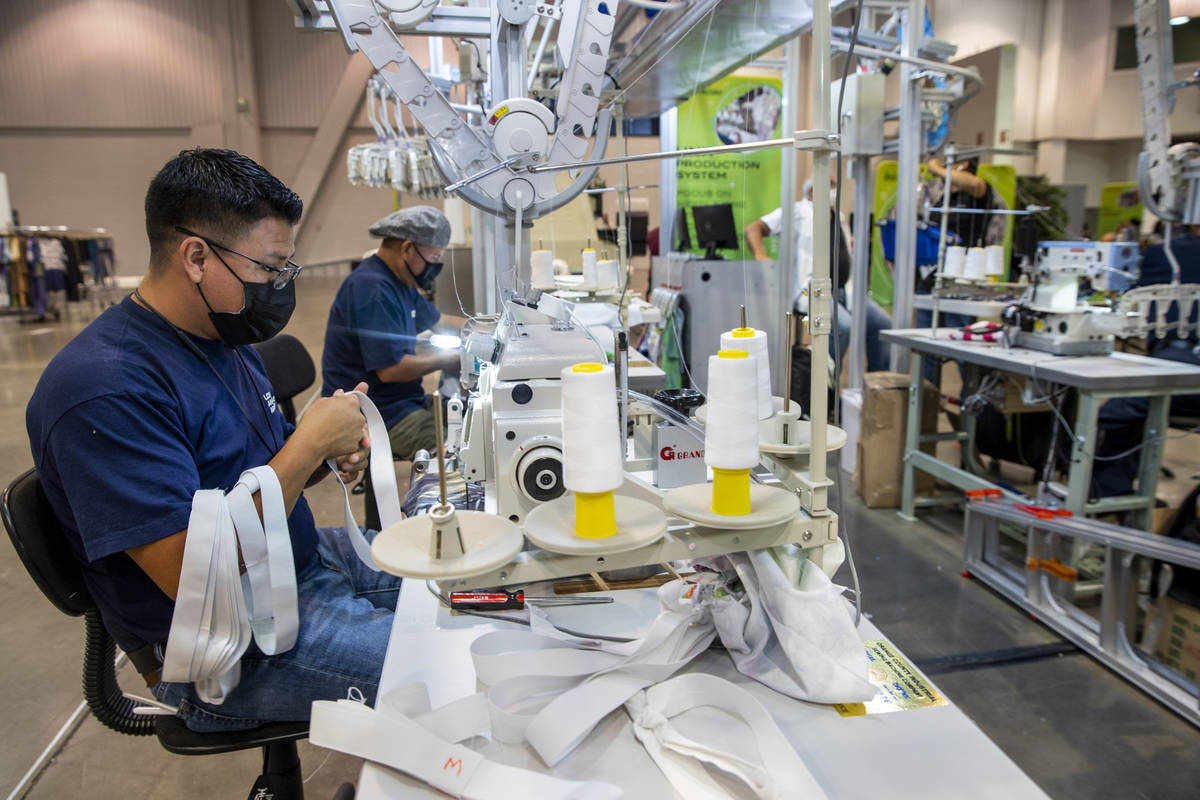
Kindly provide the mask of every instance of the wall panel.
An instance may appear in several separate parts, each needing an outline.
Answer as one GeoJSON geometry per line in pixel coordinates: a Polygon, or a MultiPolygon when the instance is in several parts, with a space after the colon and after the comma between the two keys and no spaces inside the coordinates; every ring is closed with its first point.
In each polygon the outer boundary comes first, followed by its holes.
{"type": "Polygon", "coordinates": [[[37,2],[6,2],[0,5],[0,127],[87,127],[110,128],[186,127],[219,120],[221,96],[217,26],[229,14],[225,0],[156,0],[150,3],[133,0],[46,0],[37,2]]]}

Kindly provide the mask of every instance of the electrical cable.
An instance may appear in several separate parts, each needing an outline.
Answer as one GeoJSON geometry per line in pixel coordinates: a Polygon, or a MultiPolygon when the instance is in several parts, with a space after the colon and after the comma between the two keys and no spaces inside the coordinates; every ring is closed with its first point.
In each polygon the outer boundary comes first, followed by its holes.
{"type": "MultiPolygon", "coordinates": [[[[1147,446],[1156,442],[1182,438],[1195,434],[1200,433],[1200,425],[1177,434],[1165,434],[1153,436],[1130,448],[1114,455],[1103,456],[1093,455],[1092,460],[1104,462],[1118,460],[1137,452],[1147,446]]],[[[1061,399],[1066,390],[1065,386],[1063,391],[1057,394],[1052,392],[1046,393],[1041,397],[1033,398],[1029,401],[1030,405],[1046,404],[1056,416],[1059,422],[1063,426],[1071,440],[1075,442],[1077,438],[1072,427],[1060,411],[1061,399]]],[[[1031,382],[1035,390],[1042,390],[1036,378],[1031,375],[1031,382]]],[[[1020,389],[1020,386],[1012,376],[1006,374],[1007,379],[1020,389]]]]}
{"type": "MultiPolygon", "coordinates": [[[[837,132],[840,142],[842,131],[842,112],[845,88],[857,41],[862,15],[863,0],[857,0],[851,36],[843,67],[837,106],[837,132]]],[[[840,400],[840,346],[837,333],[838,302],[836,293],[832,299],[832,332],[834,344],[834,402],[833,413],[835,425],[840,422],[841,405],[840,400]]],[[[862,616],[862,594],[848,529],[842,524],[841,531],[854,590],[855,614],[855,627],[860,623],[862,616]]],[[[831,253],[837,254],[840,271],[840,242],[841,228],[839,216],[842,186],[842,156],[840,146],[836,156],[838,183],[835,191],[833,235],[831,253]]],[[[834,459],[833,468],[836,474],[833,483],[833,500],[839,512],[841,508],[843,474],[840,468],[840,453],[834,459]]],[[[866,308],[858,310],[865,316],[866,308]]],[[[862,242],[855,246],[863,246],[862,242]]]]}

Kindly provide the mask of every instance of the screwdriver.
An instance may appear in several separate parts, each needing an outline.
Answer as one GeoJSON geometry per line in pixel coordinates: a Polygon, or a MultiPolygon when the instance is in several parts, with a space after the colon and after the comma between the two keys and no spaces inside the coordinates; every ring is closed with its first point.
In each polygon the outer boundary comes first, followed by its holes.
{"type": "Polygon", "coordinates": [[[527,603],[532,605],[547,606],[583,605],[613,603],[613,597],[573,597],[551,596],[540,597],[526,596],[522,589],[512,592],[450,592],[450,606],[454,610],[491,611],[521,609],[527,603]]]}

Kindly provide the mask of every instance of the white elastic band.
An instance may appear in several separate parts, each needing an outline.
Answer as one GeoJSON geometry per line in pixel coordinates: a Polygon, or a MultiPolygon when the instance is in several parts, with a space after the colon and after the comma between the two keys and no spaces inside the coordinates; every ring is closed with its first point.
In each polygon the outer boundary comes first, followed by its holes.
{"type": "MultiPolygon", "coordinates": [[[[422,724],[384,706],[376,711],[352,700],[313,702],[309,739],[312,744],[350,754],[399,771],[418,779],[447,794],[465,800],[529,800],[533,798],[552,800],[614,800],[623,796],[620,789],[608,783],[566,781],[538,773],[489,761],[474,751],[438,736],[422,724]]],[[[453,718],[464,709],[456,703],[421,718],[428,721],[445,711],[453,718]]],[[[474,726],[442,721],[441,727],[461,731],[474,726]]]]}
{"type": "MultiPolygon", "coordinates": [[[[727,790],[715,781],[703,764],[710,764],[742,781],[759,799],[774,800],[789,798],[821,799],[827,796],[765,708],[747,691],[726,680],[704,673],[692,673],[676,677],[637,693],[624,705],[634,724],[634,733],[680,796],[693,800],[720,800],[729,796],[727,790]],[[716,726],[709,726],[707,742],[685,735],[671,720],[687,711],[701,707],[714,708],[728,715],[716,726]],[[753,760],[729,752],[729,744],[734,741],[751,743],[740,750],[757,753],[758,758],[753,760]],[[748,729],[749,739],[745,739],[746,732],[735,728],[730,722],[740,722],[748,729]]],[[[693,721],[688,732],[701,730],[693,721]]]]}
{"type": "Polygon", "coordinates": [[[225,494],[219,490],[200,490],[194,496],[179,583],[162,671],[163,679],[170,682],[194,682],[198,696],[205,702],[219,705],[240,679],[239,659],[251,641],[252,633],[238,566],[238,544],[234,524],[225,494]]]}
{"type": "Polygon", "coordinates": [[[716,635],[705,608],[685,604],[662,612],[642,639],[623,644],[577,640],[573,642],[526,633],[504,631],[486,634],[472,642],[471,653],[479,682],[488,685],[494,735],[508,741],[525,737],[547,765],[553,766],[572,751],[601,719],[645,687],[664,680],[706,649],[716,635]]]}
{"type": "MultiPolygon", "coordinates": [[[[381,525],[381,529],[400,521],[403,517],[398,492],[387,427],[374,403],[362,392],[351,392],[359,398],[360,408],[366,420],[371,450],[369,468],[381,525]]],[[[351,507],[349,490],[341,481],[335,460],[328,460],[327,464],[342,485],[344,496],[344,516],[345,526],[355,553],[366,566],[376,571],[381,570],[371,557],[370,544],[366,539],[356,521],[351,507]]]]}
{"type": "Polygon", "coordinates": [[[227,502],[237,530],[245,571],[243,582],[254,640],[265,655],[273,655],[290,650],[295,642],[299,627],[296,573],[282,488],[275,472],[269,467],[259,467],[245,472],[227,496],[227,502]],[[255,492],[259,492],[262,508],[262,521],[252,499],[255,492]]]}

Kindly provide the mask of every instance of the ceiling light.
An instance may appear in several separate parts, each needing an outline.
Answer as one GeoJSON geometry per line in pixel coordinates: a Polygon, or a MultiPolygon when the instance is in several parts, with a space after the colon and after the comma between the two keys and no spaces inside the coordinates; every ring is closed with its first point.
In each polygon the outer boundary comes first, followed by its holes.
{"type": "Polygon", "coordinates": [[[1182,25],[1190,21],[1190,17],[1186,16],[1177,16],[1169,18],[1169,24],[1173,26],[1177,26],[1182,25]]]}

